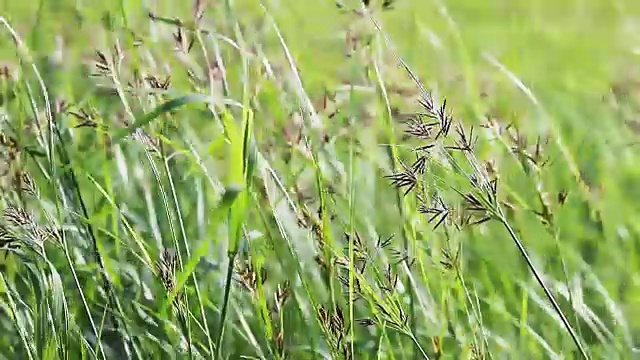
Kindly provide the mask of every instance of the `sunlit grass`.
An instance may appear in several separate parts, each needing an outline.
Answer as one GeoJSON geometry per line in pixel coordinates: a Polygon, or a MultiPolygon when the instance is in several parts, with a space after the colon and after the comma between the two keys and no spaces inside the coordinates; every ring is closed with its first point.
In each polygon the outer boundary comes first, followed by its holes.
{"type": "Polygon", "coordinates": [[[8,359],[134,358],[395,359],[582,358],[580,347],[589,358],[634,359],[640,340],[640,279],[636,140],[640,110],[638,58],[640,6],[632,1],[425,1],[394,1],[389,8],[374,0],[365,11],[360,2],[227,1],[159,2],[153,5],[133,0],[96,4],[66,0],[57,2],[3,2],[0,7],[4,23],[0,48],[0,179],[3,207],[0,238],[3,272],[0,357],[8,359]],[[378,32],[369,14],[382,26],[378,32]]]}

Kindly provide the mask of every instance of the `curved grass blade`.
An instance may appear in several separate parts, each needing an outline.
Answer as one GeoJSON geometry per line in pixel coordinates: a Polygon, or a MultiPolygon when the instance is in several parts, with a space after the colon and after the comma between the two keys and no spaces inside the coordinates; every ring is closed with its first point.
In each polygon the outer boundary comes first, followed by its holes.
{"type": "Polygon", "coordinates": [[[146,125],[153,121],[161,115],[191,103],[210,103],[210,98],[201,94],[190,94],[183,96],[165,102],[158,106],[156,108],[149,112],[136,117],[136,121],[124,128],[117,131],[113,137],[113,144],[118,143],[133,134],[137,129],[146,125]]]}

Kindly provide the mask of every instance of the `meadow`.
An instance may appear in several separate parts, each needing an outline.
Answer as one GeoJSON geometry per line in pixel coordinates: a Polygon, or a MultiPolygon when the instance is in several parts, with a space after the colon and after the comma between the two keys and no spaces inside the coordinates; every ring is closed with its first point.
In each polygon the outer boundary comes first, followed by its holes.
{"type": "Polygon", "coordinates": [[[640,165],[640,2],[629,0],[432,0],[304,1],[282,0],[207,0],[21,1],[0,1],[0,185],[2,192],[0,227],[0,359],[640,359],[640,165]]]}

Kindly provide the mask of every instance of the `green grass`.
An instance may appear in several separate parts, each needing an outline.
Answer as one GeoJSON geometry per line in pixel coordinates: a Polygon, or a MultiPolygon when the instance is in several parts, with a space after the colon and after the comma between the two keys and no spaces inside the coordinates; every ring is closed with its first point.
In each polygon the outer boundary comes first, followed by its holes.
{"type": "Polygon", "coordinates": [[[0,2],[0,183],[2,187],[0,359],[285,359],[583,359],[633,359],[640,356],[640,204],[637,143],[640,114],[640,5],[635,1],[469,1],[461,0],[398,1],[382,12],[382,1],[373,1],[364,14],[359,1],[327,2],[228,0],[223,2],[119,1],[99,3],[64,0],[0,2]],[[437,136],[446,114],[436,113],[444,99],[454,121],[447,136],[437,136]],[[413,119],[427,111],[436,116],[428,131],[413,119]],[[468,140],[473,128],[474,147],[467,150],[457,131],[462,128],[468,140]]]}

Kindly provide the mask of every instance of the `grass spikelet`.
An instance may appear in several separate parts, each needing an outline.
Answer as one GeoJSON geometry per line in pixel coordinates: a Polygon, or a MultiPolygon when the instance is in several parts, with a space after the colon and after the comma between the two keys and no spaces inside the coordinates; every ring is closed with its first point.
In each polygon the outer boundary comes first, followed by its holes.
{"type": "Polygon", "coordinates": [[[35,221],[33,216],[30,212],[25,209],[18,207],[14,205],[8,205],[3,212],[3,217],[4,221],[13,226],[18,227],[29,227],[34,225],[35,221]]]}

